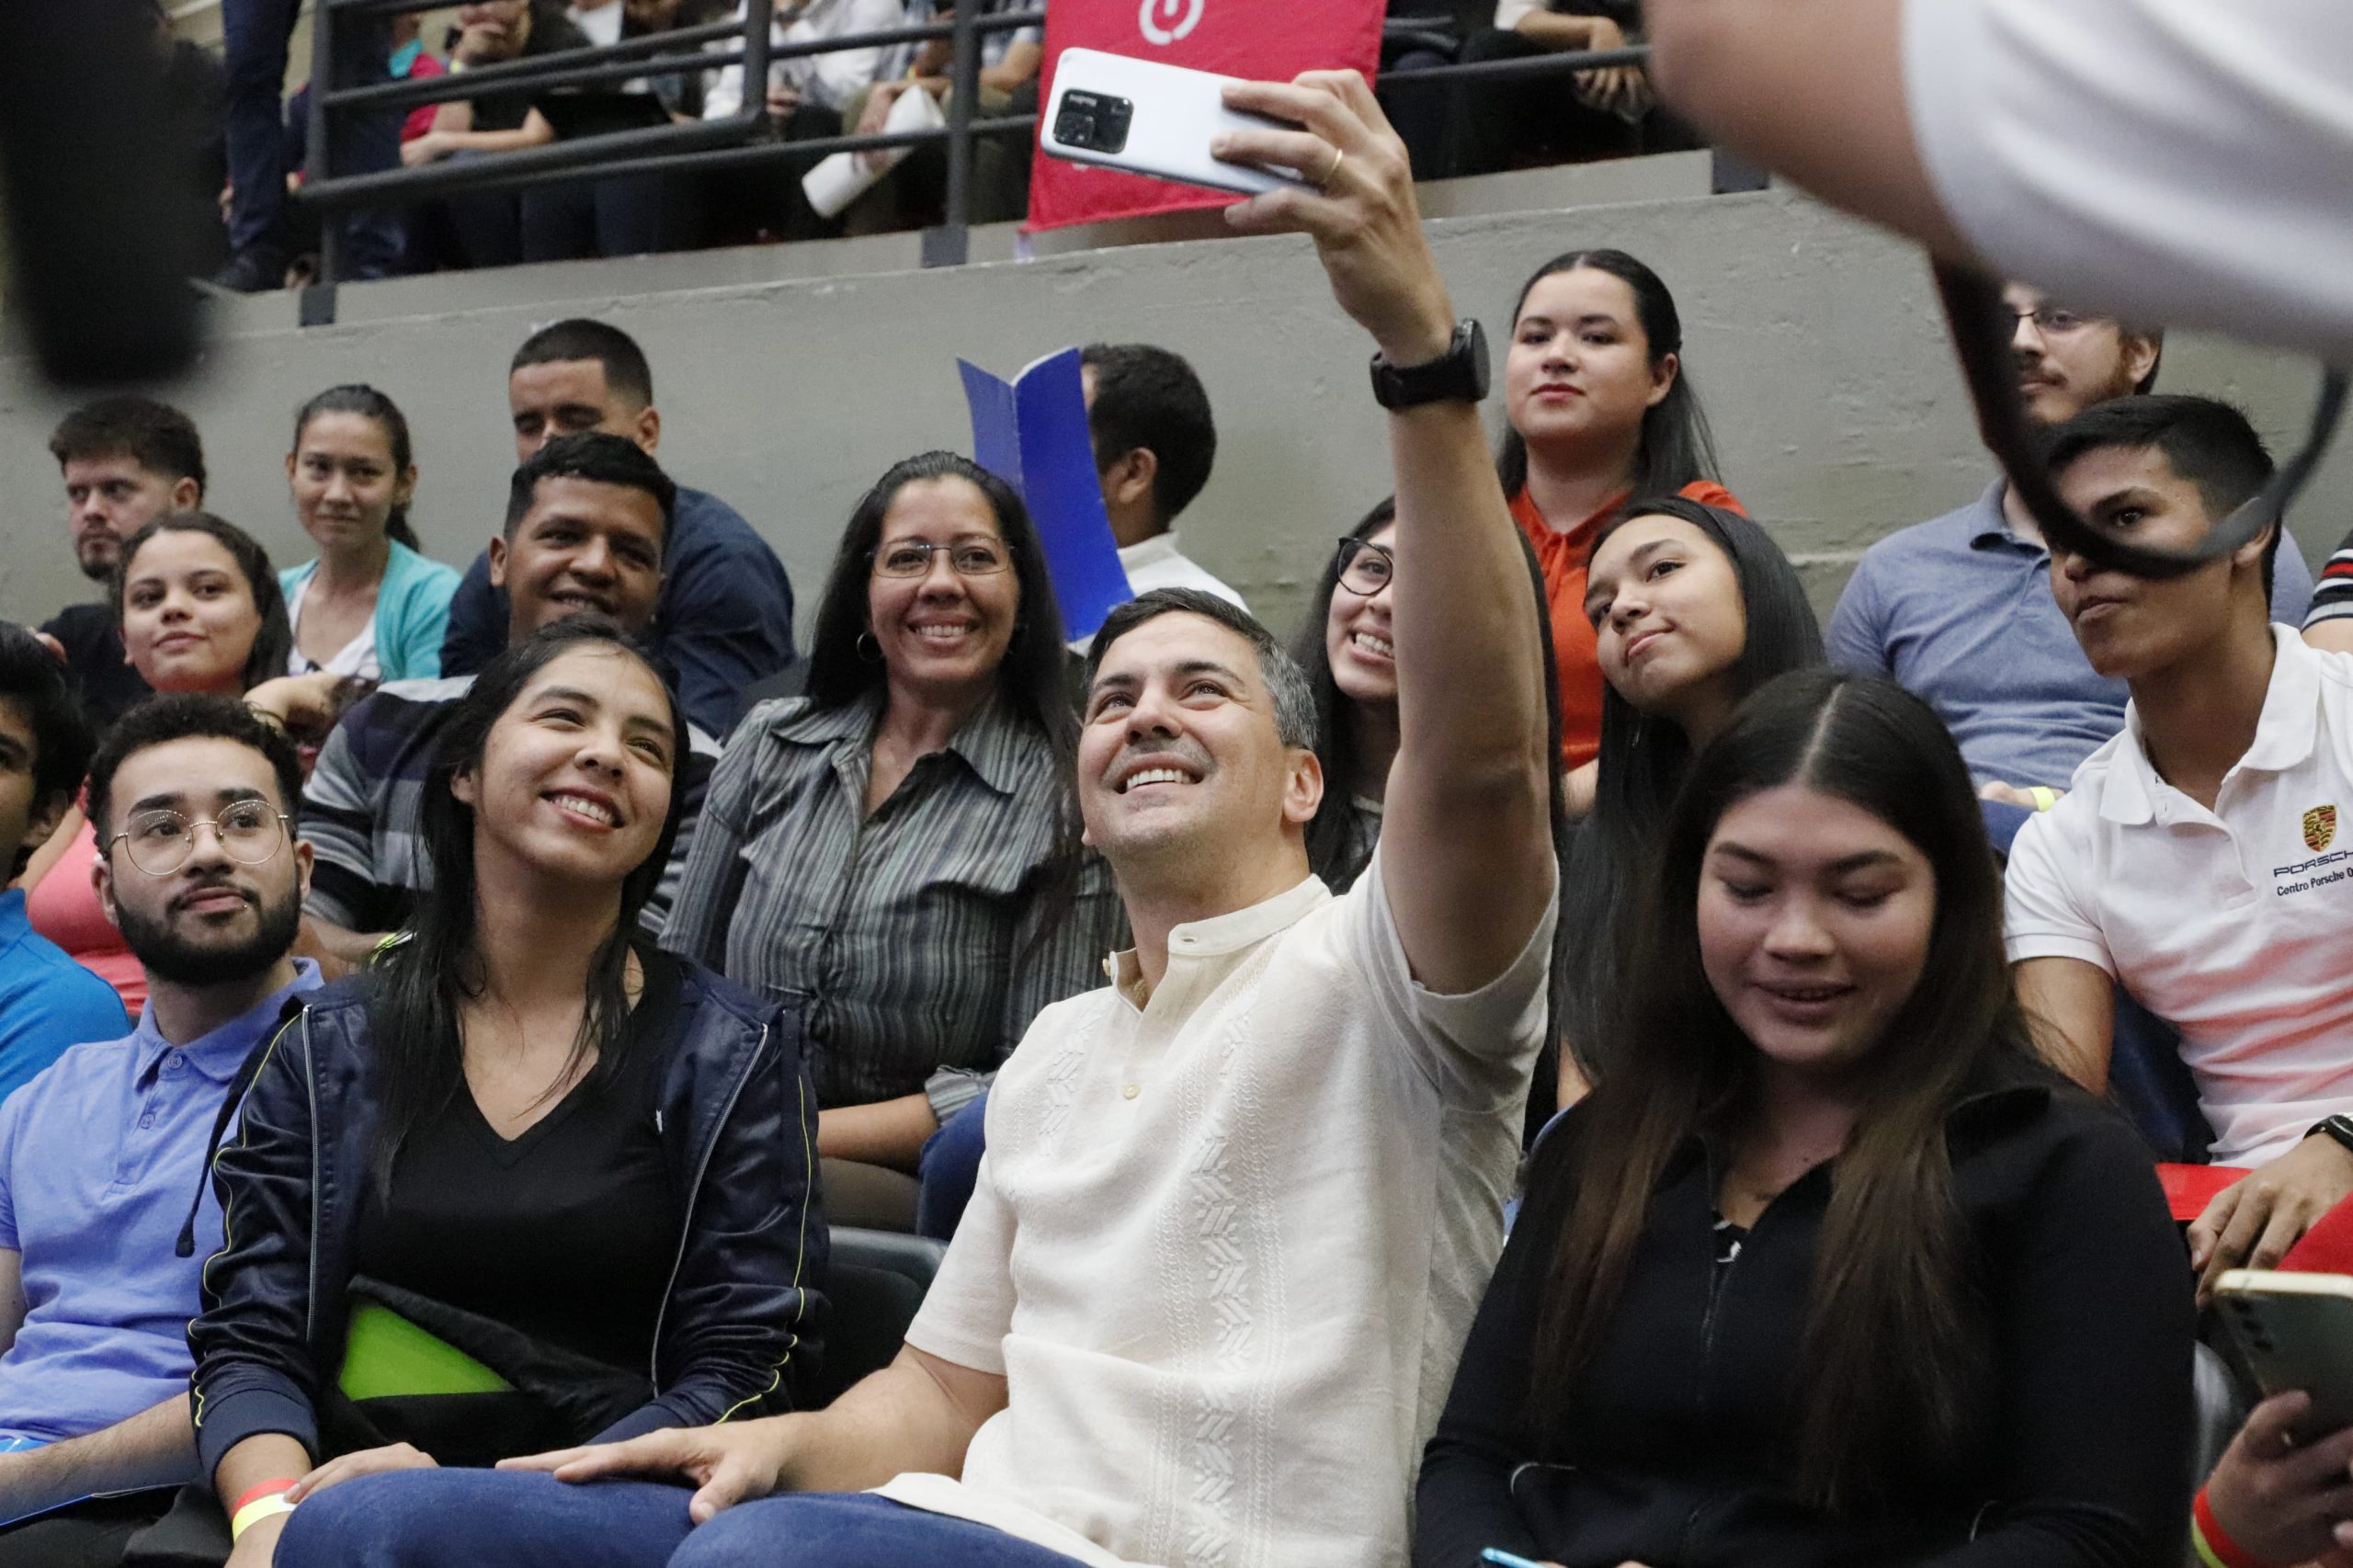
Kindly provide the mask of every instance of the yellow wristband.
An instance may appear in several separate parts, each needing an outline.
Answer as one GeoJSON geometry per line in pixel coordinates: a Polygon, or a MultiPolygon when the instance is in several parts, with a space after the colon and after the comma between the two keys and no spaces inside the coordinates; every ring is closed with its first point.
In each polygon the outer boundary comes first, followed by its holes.
{"type": "Polygon", "coordinates": [[[2050,811],[2060,798],[2057,791],[2047,786],[2031,786],[2027,792],[2034,802],[2035,810],[2039,812],[2050,811]]]}
{"type": "Polygon", "coordinates": [[[265,1518],[293,1511],[297,1505],[288,1501],[282,1493],[274,1493],[247,1504],[239,1510],[231,1522],[231,1531],[233,1545],[255,1524],[265,1518]]]}

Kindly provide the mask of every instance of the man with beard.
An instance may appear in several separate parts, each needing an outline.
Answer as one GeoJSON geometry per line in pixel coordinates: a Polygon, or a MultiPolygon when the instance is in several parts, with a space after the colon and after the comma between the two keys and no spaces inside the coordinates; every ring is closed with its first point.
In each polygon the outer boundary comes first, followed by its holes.
{"type": "MultiPolygon", "coordinates": [[[[157,515],[197,509],[204,498],[206,472],[200,437],[192,421],[178,410],[140,396],[103,399],[75,410],[59,423],[49,447],[62,468],[76,557],[84,575],[102,585],[110,582],[123,540],[157,515]]],[[[149,694],[149,687],[126,659],[114,608],[103,600],[67,608],[40,629],[59,642],[90,722],[101,728],[149,694]]]]}
{"type": "MultiPolygon", "coordinates": [[[[2047,808],[2086,758],[2123,727],[2126,684],[2097,673],[2079,648],[2049,588],[2050,553],[2027,510],[1998,477],[1968,506],[1885,537],[1866,551],[1841,596],[1825,635],[1830,659],[1842,666],[1891,676],[1933,705],[1950,729],[1983,795],[2029,809],[2047,808]]],[[[2052,431],[2087,408],[2149,392],[2157,373],[2163,344],[2157,333],[2075,311],[2022,284],[2011,284],[2004,296],[2016,318],[2012,344],[2022,403],[2036,425],[2052,431]]],[[[2292,540],[2280,550],[2270,597],[2272,619],[2299,625],[2313,590],[2311,575],[2292,540]]]]}
{"type": "Polygon", "coordinates": [[[195,1472],[185,1324],[197,1312],[200,1267],[222,1244],[222,1215],[203,1172],[207,1146],[249,1057],[278,1029],[290,1002],[320,983],[315,965],[290,957],[312,854],[292,828],[301,775],[293,744],[237,702],[206,696],[154,698],[120,719],[91,764],[87,801],[102,849],[94,873],[103,904],[146,970],[150,1001],[129,1038],[77,1045],[0,1108],[0,1519],[26,1521],[0,1529],[0,1567],[116,1562],[129,1536],[164,1513],[173,1488],[195,1472]]]}

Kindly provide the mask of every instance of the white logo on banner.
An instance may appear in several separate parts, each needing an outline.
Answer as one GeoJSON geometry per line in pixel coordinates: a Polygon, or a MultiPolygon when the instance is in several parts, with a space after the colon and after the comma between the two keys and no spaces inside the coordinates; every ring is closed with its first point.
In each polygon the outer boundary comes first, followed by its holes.
{"type": "Polygon", "coordinates": [[[1142,0],[1139,20],[1142,34],[1147,41],[1157,46],[1166,46],[1184,40],[1193,32],[1202,18],[1207,0],[1142,0]]]}

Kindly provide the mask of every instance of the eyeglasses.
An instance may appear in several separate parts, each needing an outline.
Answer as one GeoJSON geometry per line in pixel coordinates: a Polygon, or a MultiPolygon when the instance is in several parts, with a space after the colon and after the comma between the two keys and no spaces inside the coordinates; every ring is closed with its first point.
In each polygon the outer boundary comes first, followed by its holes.
{"type": "Polygon", "coordinates": [[[172,811],[157,809],[131,817],[125,830],[108,841],[108,848],[125,843],[131,862],[148,876],[165,877],[179,870],[194,853],[196,830],[210,826],[224,854],[233,861],[252,866],[269,860],[284,844],[290,826],[285,813],[275,812],[263,801],[247,801],[230,805],[214,818],[191,822],[172,811]]]}
{"type": "Polygon", "coordinates": [[[934,552],[945,552],[951,567],[958,575],[967,577],[999,574],[1010,568],[1010,558],[1002,546],[984,540],[963,540],[949,544],[912,541],[897,544],[870,555],[875,575],[897,578],[916,578],[929,574],[934,552]]]}
{"type": "Polygon", "coordinates": [[[1338,585],[1359,597],[1371,597],[1392,585],[1394,572],[1394,557],[1390,548],[1356,538],[1347,536],[1339,540],[1336,559],[1338,585]]]}
{"type": "Polygon", "coordinates": [[[2092,318],[2047,301],[2029,311],[2008,310],[2015,323],[2031,321],[2039,333],[2046,335],[2063,335],[2072,333],[2087,324],[2092,318]]]}

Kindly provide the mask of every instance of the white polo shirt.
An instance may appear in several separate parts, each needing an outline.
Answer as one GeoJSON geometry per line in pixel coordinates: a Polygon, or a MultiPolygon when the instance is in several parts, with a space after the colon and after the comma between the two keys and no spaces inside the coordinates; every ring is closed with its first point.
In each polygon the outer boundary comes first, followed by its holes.
{"type": "Polygon", "coordinates": [[[906,1342],[926,1352],[1008,1379],[1010,1403],[975,1435],[959,1480],[904,1475],[879,1490],[902,1503],[982,1521],[1097,1566],[1124,1562],[1201,1568],[1393,1568],[1405,1562],[1413,1480],[1502,1240],[1530,1072],[1543,1037],[1551,913],[1505,975],[1473,994],[1439,996],[1414,983],[1391,915],[1378,850],[1363,878],[1338,898],[1313,878],[1257,905],[1172,931],[1166,974],[1142,1005],[1133,953],[1120,955],[1115,984],[1045,1008],[1001,1072],[987,1106],[987,1148],[973,1199],[906,1342]]]}
{"type": "Polygon", "coordinates": [[[2137,712],[2128,705],[2126,729],[2083,763],[2065,799],[2025,824],[2013,846],[2006,879],[2006,944],[2011,960],[2063,956],[2098,965],[2180,1032],[2220,1164],[2257,1166],[2287,1152],[2326,1115],[2353,1111],[2353,656],[2310,649],[2291,628],[2275,625],[2277,658],[2254,743],[2222,780],[2213,812],[2160,779],[2147,758],[2137,712]]]}

